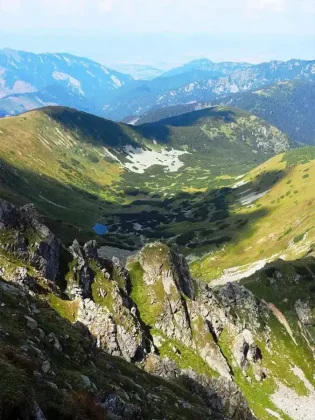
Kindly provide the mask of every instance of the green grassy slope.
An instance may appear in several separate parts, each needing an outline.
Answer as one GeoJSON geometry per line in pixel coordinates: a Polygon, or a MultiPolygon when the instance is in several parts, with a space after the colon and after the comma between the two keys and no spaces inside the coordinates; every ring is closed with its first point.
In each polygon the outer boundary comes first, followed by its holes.
{"type": "Polygon", "coordinates": [[[232,96],[221,101],[222,103],[238,107],[252,113],[274,125],[287,134],[293,139],[298,142],[306,144],[315,144],[314,106],[315,83],[311,81],[296,80],[292,81],[280,82],[262,89],[250,92],[232,96]]]}
{"type": "Polygon", "coordinates": [[[193,271],[195,275],[206,280],[222,278],[226,281],[235,279],[251,272],[255,267],[259,268],[265,263],[280,257],[285,260],[293,260],[303,256],[313,248],[315,243],[314,217],[315,189],[314,181],[315,177],[315,148],[309,147],[290,151],[272,158],[244,176],[240,187],[230,190],[226,200],[229,212],[224,221],[226,228],[221,231],[224,235],[231,227],[231,221],[236,218],[247,220],[247,229],[238,228],[233,239],[227,245],[220,249],[213,249],[211,253],[193,264],[193,271]],[[257,211],[261,217],[256,219],[257,211]]]}
{"type": "Polygon", "coordinates": [[[189,114],[185,117],[167,120],[163,123],[134,127],[105,120],[91,115],[66,108],[53,107],[27,113],[20,116],[0,120],[0,155],[1,173],[0,195],[17,204],[33,201],[46,219],[46,223],[68,243],[75,237],[85,241],[95,236],[91,228],[98,220],[110,225],[110,234],[103,238],[103,242],[126,248],[140,245],[142,235],[148,238],[160,237],[161,230],[165,231],[165,237],[174,237],[177,233],[186,234],[190,231],[191,217],[186,216],[186,210],[196,209],[203,197],[208,201],[208,190],[214,190],[230,183],[239,175],[255,166],[276,152],[287,149],[291,144],[287,137],[278,130],[250,114],[230,108],[216,108],[189,114]],[[151,154],[146,160],[155,159],[152,165],[144,169],[137,163],[130,164],[133,157],[141,154],[147,149],[151,154]],[[173,149],[180,154],[176,157],[164,157],[173,149]],[[144,231],[134,230],[135,222],[145,227],[144,231]],[[168,168],[174,162],[178,165],[172,173],[168,168]],[[179,225],[174,226],[174,214],[179,225]],[[133,149],[127,154],[126,146],[133,149]]]}

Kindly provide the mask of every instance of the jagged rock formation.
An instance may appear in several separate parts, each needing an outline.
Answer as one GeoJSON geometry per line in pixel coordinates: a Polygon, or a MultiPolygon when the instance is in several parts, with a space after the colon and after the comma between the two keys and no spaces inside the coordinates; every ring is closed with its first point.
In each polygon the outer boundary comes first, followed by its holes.
{"type": "Polygon", "coordinates": [[[41,223],[33,206],[29,205],[22,207],[19,211],[12,205],[6,201],[0,200],[0,222],[1,248],[35,267],[44,277],[50,280],[56,280],[59,269],[59,260],[61,244],[59,240],[50,232],[48,228],[41,223]]]}
{"type": "MultiPolygon", "coordinates": [[[[200,309],[197,304],[191,311],[185,299],[189,299],[193,302],[196,298],[196,285],[190,274],[186,261],[160,242],[146,246],[130,263],[130,273],[114,263],[98,258],[96,242],[92,242],[79,249],[76,242],[70,249],[77,263],[73,267],[73,271],[79,275],[76,291],[81,287],[81,294],[77,317],[78,321],[87,326],[93,335],[97,337],[97,344],[111,354],[121,356],[130,361],[136,361],[145,368],[166,378],[183,377],[187,378],[192,377],[199,386],[209,388],[212,395],[221,388],[220,405],[217,400],[214,404],[216,410],[219,408],[231,418],[240,418],[237,412],[241,410],[244,419],[253,418],[238,388],[233,385],[234,403],[231,402],[229,390],[231,385],[222,378],[219,385],[215,379],[210,380],[193,372],[180,369],[173,363],[167,363],[167,369],[160,370],[159,364],[152,370],[152,355],[159,355],[159,348],[164,338],[181,342],[184,346],[193,348],[209,366],[230,381],[230,367],[220,351],[206,325],[200,328],[198,314],[200,309]],[[141,317],[142,306],[136,291],[138,287],[142,288],[141,293],[145,293],[153,312],[148,317],[154,321],[154,325],[147,325],[147,316],[141,317]],[[142,266],[144,285],[134,283],[140,280],[134,272],[136,266],[142,266]],[[99,285],[92,290],[91,277],[86,275],[89,269],[89,264],[94,267],[92,283],[99,285]],[[106,302],[106,296],[110,293],[111,302],[106,302]],[[103,300],[101,305],[96,303],[100,296],[103,300]],[[104,282],[111,283],[110,287],[104,286],[104,282]],[[152,335],[152,327],[157,331],[152,335]],[[193,328],[192,323],[199,325],[193,328]],[[199,333],[198,339],[193,338],[199,333]]],[[[73,277],[69,284],[73,284],[73,277]]]]}
{"type": "MultiPolygon", "coordinates": [[[[31,276],[25,268],[23,281],[16,275],[16,271],[10,274],[8,268],[3,267],[2,274],[22,286],[22,290],[9,285],[11,293],[21,294],[26,300],[28,291],[34,296],[38,280],[47,278],[45,287],[58,295],[61,303],[62,291],[58,292],[62,265],[61,259],[65,257],[69,264],[70,270],[66,276],[66,292],[73,301],[64,301],[66,306],[74,303],[75,311],[74,318],[79,328],[87,328],[94,344],[108,353],[136,363],[145,370],[173,381],[177,380],[187,389],[200,400],[209,413],[202,418],[235,419],[254,419],[240,390],[230,379],[217,379],[198,374],[192,369],[183,369],[168,358],[161,358],[158,345],[159,337],[152,335],[151,327],[141,315],[142,308],[137,306],[137,297],[134,293],[136,279],[133,274],[115,263],[98,257],[96,242],[91,242],[82,247],[76,242],[69,248],[68,254],[63,250],[61,258],[61,244],[50,232],[39,223],[35,213],[23,208],[19,210],[5,202],[1,202],[1,212],[2,218],[1,231],[2,237],[9,232],[13,242],[1,243],[6,252],[11,251],[13,255],[20,258],[38,271],[38,275],[31,276]],[[31,229],[33,241],[39,244],[33,254],[34,244],[29,235],[31,229]]],[[[192,301],[196,298],[197,289],[194,281],[191,277],[185,260],[160,243],[145,248],[135,259],[132,264],[142,264],[144,284],[162,296],[165,301],[151,302],[156,317],[155,328],[165,336],[182,342],[197,349],[199,344],[193,337],[194,332],[191,323],[197,315],[191,312],[186,298],[192,301]],[[155,257],[156,248],[161,249],[160,260],[155,257]],[[161,309],[160,313],[156,310],[155,305],[161,309]]],[[[42,328],[37,316],[40,311],[34,309],[30,314],[24,315],[28,330],[37,337],[40,343],[44,339],[58,354],[66,352],[65,338],[42,328]]],[[[140,405],[126,404],[126,400],[114,393],[98,401],[105,411],[114,412],[120,418],[142,418],[140,405]]],[[[218,349],[212,343],[204,352],[204,359],[211,363],[218,359],[218,366],[222,363],[221,371],[229,377],[229,367],[218,349]]],[[[53,363],[42,350],[38,348],[41,369],[44,375],[50,375],[53,363]]],[[[45,418],[45,411],[34,399],[33,410],[35,418],[45,418]]],[[[190,402],[184,400],[177,406],[185,411],[192,409],[190,402]]],[[[83,375],[83,382],[89,389],[98,388],[89,381],[88,375],[83,375]]],[[[158,401],[159,397],[152,396],[153,400],[158,401]]],[[[90,351],[84,356],[90,358],[90,351]]]]}
{"type": "MultiPolygon", "coordinates": [[[[270,419],[270,411],[282,415],[281,407],[275,406],[270,398],[282,374],[286,371],[285,386],[297,383],[300,390],[304,390],[303,380],[294,373],[309,366],[313,357],[310,332],[306,329],[313,325],[312,311],[304,296],[297,297],[293,306],[298,330],[272,302],[255,296],[249,289],[237,283],[229,283],[225,286],[213,288],[192,278],[186,260],[165,245],[158,242],[147,245],[137,254],[129,258],[126,268],[119,265],[116,260],[110,261],[99,256],[96,242],[92,241],[82,246],[76,240],[67,251],[48,229],[38,222],[35,213],[28,208],[17,209],[5,202],[0,202],[1,240],[0,265],[2,278],[17,283],[13,286],[0,281],[0,302],[2,294],[20,295],[23,307],[30,308],[23,315],[23,322],[34,337],[26,340],[25,354],[29,354],[31,348],[39,355],[41,377],[49,374],[50,387],[55,387],[59,372],[63,377],[64,371],[55,358],[48,354],[44,342],[61,358],[69,360],[78,358],[80,366],[76,365],[76,376],[80,371],[81,385],[88,389],[98,409],[115,414],[119,419],[164,418],[168,419],[189,418],[193,413],[197,418],[245,420],[252,420],[256,418],[245,399],[240,387],[244,390],[249,403],[259,419],[270,419]],[[134,376],[132,388],[136,390],[137,398],[127,385],[104,392],[98,381],[98,375],[107,375],[117,361],[111,360],[106,368],[95,362],[95,354],[104,350],[108,357],[118,356],[128,362],[134,376]],[[136,367],[156,376],[143,380],[155,383],[158,376],[168,381],[149,391],[137,382],[138,375],[136,367]],[[165,387],[180,386],[174,401],[176,414],[168,407],[164,397],[165,387]],[[75,349],[68,341],[74,327],[77,343],[79,334],[89,341],[83,348],[75,349]],[[56,327],[62,321],[56,314],[52,315],[47,303],[75,325],[68,324],[66,334],[56,327]],[[46,310],[49,315],[49,328],[40,321],[46,310]],[[295,352],[297,345],[305,358],[305,366],[295,352]],[[148,407],[152,403],[159,411],[154,418],[148,407]],[[97,372],[92,373],[84,367],[91,362],[97,372]],[[257,402],[256,389],[265,397],[257,402]],[[19,268],[10,256],[23,262],[19,268]],[[148,404],[144,404],[143,397],[146,393],[148,404]],[[2,250],[7,259],[2,259],[2,250]]],[[[52,418],[47,406],[34,397],[32,405],[35,418],[52,418]]],[[[74,386],[69,378],[58,380],[62,389],[74,386]]],[[[102,418],[91,414],[91,418],[102,418]]]]}

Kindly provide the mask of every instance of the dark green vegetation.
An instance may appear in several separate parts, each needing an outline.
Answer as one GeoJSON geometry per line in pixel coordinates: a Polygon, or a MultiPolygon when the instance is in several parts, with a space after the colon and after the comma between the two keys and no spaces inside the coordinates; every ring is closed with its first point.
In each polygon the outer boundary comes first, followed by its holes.
{"type": "Polygon", "coordinates": [[[304,147],[302,148],[297,149],[290,151],[288,151],[283,157],[283,161],[286,162],[286,166],[287,168],[291,168],[295,166],[303,164],[303,165],[313,161],[315,160],[315,148],[313,147],[304,147]]]}
{"type": "MultiPolygon", "coordinates": [[[[101,240],[105,243],[127,249],[137,247],[141,244],[141,234],[149,240],[153,238],[169,238],[180,246],[195,248],[199,242],[224,243],[230,235],[223,233],[223,220],[226,216],[225,196],[227,191],[222,188],[235,182],[235,178],[275,153],[288,149],[291,144],[286,136],[273,127],[245,112],[224,107],[207,109],[158,123],[136,127],[119,124],[73,110],[55,107],[33,112],[0,121],[1,196],[18,204],[33,202],[45,217],[46,223],[68,243],[76,237],[82,241],[95,237],[92,228],[97,221],[108,225],[110,233],[101,240]],[[155,164],[143,169],[140,163],[130,164],[131,153],[127,153],[124,146],[148,150],[151,154],[143,162],[157,157],[164,165],[155,164]],[[173,149],[183,154],[170,158],[166,155],[173,149]],[[213,226],[208,223],[217,223],[215,239],[212,234],[213,226]],[[174,161],[177,166],[173,172],[168,171],[174,161]],[[136,222],[139,226],[143,231],[135,229],[136,222]]],[[[247,222],[239,219],[238,226],[244,226],[247,222]]]]}
{"type": "Polygon", "coordinates": [[[210,104],[202,103],[193,103],[189,104],[182,104],[165,107],[162,108],[152,109],[136,118],[133,116],[125,118],[122,122],[133,124],[137,126],[143,124],[154,123],[166,119],[178,116],[201,109],[205,108],[210,107],[210,104]]]}
{"type": "Polygon", "coordinates": [[[232,96],[219,102],[230,106],[234,106],[245,110],[267,121],[284,132],[291,138],[297,142],[305,144],[315,144],[315,125],[314,121],[315,103],[314,99],[315,95],[315,85],[314,81],[309,81],[298,80],[294,81],[280,82],[265,88],[252,92],[232,96]]]}
{"type": "MultiPolygon", "coordinates": [[[[236,107],[247,111],[267,121],[285,133],[292,139],[298,143],[307,144],[315,144],[314,104],[315,90],[315,85],[314,81],[302,80],[295,80],[293,81],[279,82],[275,84],[259,90],[237,94],[212,102],[213,105],[221,104],[236,107]]],[[[182,104],[150,110],[139,117],[134,124],[138,125],[154,122],[191,112],[197,109],[211,106],[210,102],[199,102],[201,103],[182,104]]],[[[135,118],[130,118],[125,121],[131,121],[135,118]]]]}

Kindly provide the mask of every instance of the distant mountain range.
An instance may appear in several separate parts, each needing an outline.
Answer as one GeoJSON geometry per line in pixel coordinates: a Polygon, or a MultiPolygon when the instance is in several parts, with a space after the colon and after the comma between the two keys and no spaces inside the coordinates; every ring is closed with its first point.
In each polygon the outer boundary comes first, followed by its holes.
{"type": "MultiPolygon", "coordinates": [[[[291,60],[287,62],[277,61],[255,65],[247,63],[235,63],[231,62],[215,63],[207,59],[196,60],[162,74],[152,80],[137,80],[133,77],[107,68],[93,61],[68,54],[35,54],[7,49],[0,51],[0,116],[15,115],[33,109],[51,105],[59,105],[71,107],[115,120],[124,120],[130,116],[126,121],[134,122],[145,113],[168,107],[188,105],[188,110],[198,109],[198,102],[224,102],[227,97],[230,104],[240,106],[239,93],[253,91],[278,82],[297,80],[310,82],[315,81],[315,61],[291,60]],[[194,103],[193,109],[189,109],[190,103],[194,103]],[[235,99],[229,97],[236,94],[235,99]]],[[[147,79],[151,78],[154,72],[158,75],[161,70],[141,66],[130,70],[147,79]]],[[[269,121],[266,114],[260,115],[269,121]]],[[[253,110],[243,105],[244,109],[253,110]]]]}
{"type": "Polygon", "coordinates": [[[82,110],[99,113],[105,101],[113,97],[120,88],[134,82],[133,77],[106,68],[100,64],[84,58],[77,57],[67,54],[36,54],[6,49],[0,52],[0,113],[14,115],[18,113],[50,104],[74,106],[82,110]]]}
{"type": "MultiPolygon", "coordinates": [[[[215,77],[211,73],[199,68],[169,77],[161,77],[150,82],[134,88],[115,99],[115,102],[110,102],[107,107],[105,114],[107,118],[124,118],[129,115],[140,116],[149,110],[193,102],[204,101],[214,101],[222,97],[230,96],[231,94],[254,90],[277,82],[297,79],[302,80],[315,81],[315,61],[291,60],[287,62],[275,61],[268,63],[264,63],[233,72],[227,75],[215,77]],[[160,90],[156,89],[156,80],[165,80],[160,82],[160,90]],[[170,80],[177,82],[173,86],[170,80]]],[[[227,71],[225,63],[221,63],[222,70],[227,71]]]]}
{"type": "Polygon", "coordinates": [[[211,77],[219,77],[233,73],[237,71],[244,70],[253,66],[252,64],[246,63],[225,62],[219,63],[215,63],[208,59],[197,59],[185,64],[181,66],[170,70],[162,74],[163,77],[168,77],[185,73],[189,72],[193,70],[198,70],[205,71],[211,73],[211,77]]]}
{"type": "Polygon", "coordinates": [[[175,105],[151,110],[136,118],[132,117],[126,118],[124,122],[138,125],[156,122],[216,105],[226,105],[236,107],[247,111],[267,121],[281,130],[298,143],[315,145],[315,123],[314,119],[315,107],[315,82],[306,80],[293,80],[291,81],[280,82],[257,90],[235,94],[214,101],[206,102],[197,102],[186,104],[175,105]]]}
{"type": "Polygon", "coordinates": [[[130,74],[134,79],[139,80],[151,80],[162,75],[164,72],[164,70],[155,67],[150,65],[138,64],[125,64],[121,63],[119,64],[114,64],[110,67],[116,68],[114,69],[118,71],[126,74],[130,74]]]}

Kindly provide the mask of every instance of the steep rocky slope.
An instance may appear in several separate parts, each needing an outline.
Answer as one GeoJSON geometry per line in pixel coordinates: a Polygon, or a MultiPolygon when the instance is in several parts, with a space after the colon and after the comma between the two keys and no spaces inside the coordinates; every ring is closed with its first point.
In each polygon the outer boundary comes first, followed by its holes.
{"type": "Polygon", "coordinates": [[[41,224],[32,207],[25,207],[19,210],[2,200],[0,207],[1,232],[0,263],[1,268],[0,295],[2,316],[0,342],[3,349],[0,360],[2,371],[0,382],[6,380],[13,392],[0,392],[0,406],[6,418],[14,412],[23,418],[75,418],[103,418],[115,414],[119,418],[189,418],[193,415],[198,418],[221,419],[275,419],[312,419],[314,394],[313,303],[305,287],[313,288],[314,274],[309,268],[315,265],[312,257],[291,268],[285,263],[246,280],[246,287],[233,283],[214,288],[192,279],[185,259],[160,242],[147,245],[129,260],[126,269],[116,260],[106,260],[99,256],[96,243],[92,241],[81,247],[76,241],[68,250],[41,224]],[[284,400],[287,395],[294,395],[295,401],[284,400]],[[302,400],[304,405],[303,412],[296,408],[302,400]],[[69,320],[63,320],[50,307],[69,320]]]}
{"type": "MultiPolygon", "coordinates": [[[[161,358],[150,331],[150,326],[146,325],[133,298],[134,286],[128,272],[117,263],[99,258],[95,244],[91,242],[82,248],[75,242],[68,252],[47,228],[40,223],[31,205],[18,210],[7,202],[0,201],[0,265],[1,269],[0,290],[1,331],[0,338],[1,355],[0,360],[0,413],[2,419],[95,419],[116,418],[136,419],[165,418],[172,419],[189,418],[193,415],[211,419],[254,419],[239,389],[227,379],[215,379],[204,374],[203,370],[194,372],[188,361],[185,369],[178,366],[170,358],[161,358]],[[136,368],[132,362],[155,376],[151,376],[136,368]],[[129,365],[113,356],[119,356],[129,361],[129,365]]],[[[179,257],[172,255],[176,264],[174,270],[182,269],[182,276],[189,276],[187,268],[179,257]]],[[[183,304],[181,287],[178,282],[174,290],[180,308],[183,304]]],[[[189,294],[194,286],[190,277],[184,292],[189,294]]],[[[196,356],[197,361],[206,368],[207,364],[196,356]]]]}

